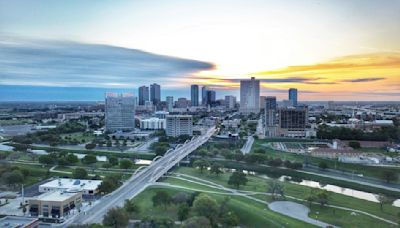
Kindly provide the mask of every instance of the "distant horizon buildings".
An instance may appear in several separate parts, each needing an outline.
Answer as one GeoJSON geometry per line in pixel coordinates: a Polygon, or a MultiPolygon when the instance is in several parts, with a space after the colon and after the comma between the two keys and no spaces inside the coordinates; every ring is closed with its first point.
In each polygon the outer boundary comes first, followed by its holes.
{"type": "Polygon", "coordinates": [[[160,103],[161,99],[161,86],[158,84],[154,83],[150,85],[150,100],[153,104],[154,105],[158,105],[160,103]]]}
{"type": "Polygon", "coordinates": [[[191,85],[191,106],[199,106],[199,86],[197,85],[191,85]]]}
{"type": "Polygon", "coordinates": [[[207,101],[207,95],[208,87],[205,85],[204,85],[201,90],[202,101],[202,105],[206,105],[207,101]]]}
{"type": "Polygon", "coordinates": [[[147,100],[148,102],[149,100],[149,87],[145,86],[142,86],[138,88],[139,101],[139,105],[145,105],[147,100]]]}
{"type": "Polygon", "coordinates": [[[236,102],[236,97],[231,95],[227,95],[226,97],[225,95],[225,107],[228,109],[234,109],[236,106],[237,100],[236,102]]]}
{"type": "Polygon", "coordinates": [[[257,80],[253,77],[252,76],[250,80],[241,80],[240,83],[240,112],[243,113],[249,114],[250,113],[259,113],[260,109],[260,80],[257,80]]]}
{"type": "Polygon", "coordinates": [[[106,93],[105,100],[105,127],[107,131],[127,131],[134,130],[135,126],[135,103],[133,94],[129,93],[120,94],[114,93],[106,93]]]}
{"type": "Polygon", "coordinates": [[[298,104],[298,92],[297,88],[290,88],[288,92],[288,96],[289,100],[290,101],[292,106],[296,107],[298,104]]]}

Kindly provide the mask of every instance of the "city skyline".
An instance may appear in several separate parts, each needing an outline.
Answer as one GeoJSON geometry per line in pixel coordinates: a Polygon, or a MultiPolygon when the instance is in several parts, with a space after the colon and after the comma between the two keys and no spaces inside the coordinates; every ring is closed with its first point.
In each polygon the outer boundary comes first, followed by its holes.
{"type": "MultiPolygon", "coordinates": [[[[293,87],[299,89],[299,100],[363,100],[400,100],[400,44],[396,39],[400,34],[399,23],[400,1],[334,1],[324,2],[309,0],[297,1],[287,0],[277,2],[273,1],[221,1],[217,3],[208,0],[193,4],[177,1],[163,2],[109,1],[98,1],[94,4],[77,1],[34,1],[0,1],[0,74],[1,100],[42,100],[48,97],[39,92],[24,95],[25,91],[55,90],[66,91],[66,97],[74,91],[78,93],[88,93],[85,88],[101,89],[106,91],[121,90],[135,91],[141,85],[160,84],[165,92],[161,96],[190,97],[190,84],[206,85],[217,92],[217,98],[221,99],[226,95],[234,95],[238,97],[239,81],[253,76],[261,81],[260,96],[276,96],[279,100],[286,99],[287,90],[293,87]],[[25,85],[29,90],[20,89],[25,85]]],[[[94,100],[101,100],[102,94],[97,94],[94,100]]]]}

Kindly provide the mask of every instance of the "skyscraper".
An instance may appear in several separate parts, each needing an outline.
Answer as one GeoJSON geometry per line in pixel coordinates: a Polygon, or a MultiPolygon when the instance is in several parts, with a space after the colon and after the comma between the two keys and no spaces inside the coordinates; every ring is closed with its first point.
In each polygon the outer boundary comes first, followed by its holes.
{"type": "Polygon", "coordinates": [[[105,126],[107,131],[124,131],[133,130],[135,126],[135,110],[134,99],[133,94],[128,93],[122,94],[111,93],[107,93],[105,99],[105,126]]]}
{"type": "Polygon", "coordinates": [[[226,96],[225,97],[225,107],[228,109],[234,109],[236,104],[236,98],[237,97],[228,95],[226,96]]]}
{"type": "Polygon", "coordinates": [[[160,85],[159,85],[155,83],[150,85],[150,101],[152,101],[153,105],[158,105],[161,100],[161,92],[160,85]]]}
{"type": "Polygon", "coordinates": [[[298,92],[296,88],[290,88],[289,91],[289,99],[292,105],[295,107],[297,106],[297,92],[298,92]]]}
{"type": "Polygon", "coordinates": [[[253,78],[252,76],[250,80],[241,80],[240,83],[240,112],[245,113],[258,113],[260,109],[260,80],[255,80],[254,76],[253,78]]]}
{"type": "Polygon", "coordinates": [[[191,85],[191,106],[199,106],[199,86],[197,85],[191,85]]]}
{"type": "Polygon", "coordinates": [[[149,87],[145,86],[141,86],[138,91],[139,95],[139,105],[145,105],[146,101],[149,101],[149,87]]]}
{"type": "Polygon", "coordinates": [[[174,100],[173,96],[167,96],[166,99],[167,104],[167,108],[168,112],[172,112],[173,108],[174,100]]]}
{"type": "Polygon", "coordinates": [[[216,99],[216,91],[212,90],[207,90],[206,93],[205,101],[205,105],[213,105],[211,104],[215,103],[216,99]]]}
{"type": "Polygon", "coordinates": [[[277,106],[276,97],[274,96],[267,96],[265,100],[265,120],[266,126],[272,126],[276,124],[276,116],[277,106]]]}
{"type": "Polygon", "coordinates": [[[203,86],[202,89],[201,93],[202,95],[202,105],[206,105],[207,103],[207,94],[208,88],[207,86],[203,86]]]}

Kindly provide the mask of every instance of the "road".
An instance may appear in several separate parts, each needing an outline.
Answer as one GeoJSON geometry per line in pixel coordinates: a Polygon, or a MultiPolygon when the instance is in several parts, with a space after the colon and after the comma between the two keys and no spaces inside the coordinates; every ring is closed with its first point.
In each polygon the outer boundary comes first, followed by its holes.
{"type": "Polygon", "coordinates": [[[104,197],[90,208],[81,213],[76,215],[64,223],[59,225],[60,226],[65,227],[72,224],[80,224],[101,223],[103,217],[110,208],[123,206],[125,200],[133,198],[145,189],[149,185],[154,183],[180,161],[207,141],[215,133],[215,128],[213,127],[207,131],[207,133],[198,137],[194,137],[183,144],[178,145],[174,150],[170,150],[162,157],[156,157],[154,162],[148,167],[144,168],[135,175],[134,175],[115,191],[104,197]]]}
{"type": "Polygon", "coordinates": [[[253,136],[249,136],[247,139],[246,143],[244,145],[241,150],[242,153],[245,154],[249,153],[254,142],[254,138],[253,136]]]}

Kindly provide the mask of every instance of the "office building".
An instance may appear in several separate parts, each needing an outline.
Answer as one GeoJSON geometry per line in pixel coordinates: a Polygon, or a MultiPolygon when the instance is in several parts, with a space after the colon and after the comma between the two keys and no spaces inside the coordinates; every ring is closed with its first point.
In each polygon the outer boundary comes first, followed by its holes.
{"type": "Polygon", "coordinates": [[[207,90],[206,92],[205,101],[204,105],[213,105],[216,101],[216,91],[212,90],[207,90]]]}
{"type": "Polygon", "coordinates": [[[39,192],[44,193],[44,192],[57,191],[69,191],[73,190],[76,191],[80,191],[85,195],[94,195],[98,192],[98,188],[102,182],[101,180],[83,180],[67,178],[58,178],[43,184],[39,185],[39,192]]]}
{"type": "Polygon", "coordinates": [[[70,192],[55,191],[51,191],[40,195],[38,197],[34,198],[28,200],[29,206],[28,212],[30,216],[37,217],[48,218],[52,218],[56,221],[62,221],[63,218],[71,213],[72,209],[78,211],[81,206],[82,202],[82,192],[78,191],[70,192]]]}
{"type": "Polygon", "coordinates": [[[135,108],[133,94],[125,93],[126,94],[107,93],[105,101],[105,126],[107,131],[129,131],[135,129],[135,108]]]}
{"type": "Polygon", "coordinates": [[[266,96],[260,96],[260,110],[265,110],[266,100],[266,96]]]}
{"type": "Polygon", "coordinates": [[[160,103],[161,99],[161,89],[160,85],[159,85],[155,83],[150,85],[150,100],[153,104],[154,105],[158,105],[160,103]]]}
{"type": "Polygon", "coordinates": [[[141,88],[140,86],[138,90],[139,98],[139,105],[145,105],[146,101],[149,101],[149,87],[145,86],[141,86],[141,88]]]}
{"type": "Polygon", "coordinates": [[[175,105],[177,108],[187,108],[189,105],[189,101],[185,98],[178,98],[178,99],[175,105]]]}
{"type": "Polygon", "coordinates": [[[250,80],[241,80],[240,83],[240,112],[243,113],[259,113],[260,107],[260,80],[255,80],[254,76],[253,78],[252,76],[250,80]]]}
{"type": "Polygon", "coordinates": [[[193,134],[193,120],[191,115],[167,115],[166,120],[166,135],[172,137],[177,137],[183,135],[187,135],[192,136],[193,134]]]}
{"type": "Polygon", "coordinates": [[[199,106],[199,86],[197,85],[191,85],[191,106],[199,106]]]}
{"type": "Polygon", "coordinates": [[[234,96],[229,95],[225,96],[225,107],[228,109],[234,109],[236,105],[236,97],[234,96]]]}
{"type": "Polygon", "coordinates": [[[165,129],[166,127],[166,121],[165,119],[153,118],[155,117],[147,119],[140,120],[140,129],[145,130],[154,130],[165,129]]]}
{"type": "Polygon", "coordinates": [[[267,126],[271,126],[276,124],[276,118],[277,106],[276,97],[274,96],[267,96],[265,100],[265,122],[267,126]]]}
{"type": "Polygon", "coordinates": [[[40,222],[38,218],[25,217],[21,216],[5,216],[7,217],[0,218],[0,227],[5,228],[38,228],[40,222]]]}
{"type": "Polygon", "coordinates": [[[306,107],[287,107],[285,108],[280,108],[279,111],[279,124],[280,130],[279,135],[283,137],[305,137],[309,135],[307,131],[308,119],[308,108],[306,107]]]}
{"type": "Polygon", "coordinates": [[[202,89],[201,93],[202,95],[202,105],[207,105],[207,94],[208,88],[207,86],[203,86],[202,89]]]}
{"type": "Polygon", "coordinates": [[[166,99],[167,104],[167,108],[168,112],[172,112],[173,110],[174,103],[174,99],[173,96],[167,96],[166,99]]]}
{"type": "Polygon", "coordinates": [[[292,106],[296,107],[297,106],[298,92],[296,88],[290,88],[289,91],[289,100],[292,106]]]}

